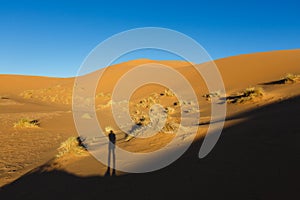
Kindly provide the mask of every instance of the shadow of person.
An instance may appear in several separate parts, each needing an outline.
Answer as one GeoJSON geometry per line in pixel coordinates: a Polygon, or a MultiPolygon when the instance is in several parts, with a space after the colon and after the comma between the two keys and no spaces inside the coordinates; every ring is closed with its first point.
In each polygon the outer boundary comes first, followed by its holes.
{"type": "Polygon", "coordinates": [[[111,130],[108,136],[109,140],[108,149],[108,163],[107,170],[105,174],[105,176],[114,176],[116,175],[115,166],[115,148],[116,138],[115,133],[111,130]],[[112,159],[112,172],[110,175],[111,163],[111,157],[112,159]]]}

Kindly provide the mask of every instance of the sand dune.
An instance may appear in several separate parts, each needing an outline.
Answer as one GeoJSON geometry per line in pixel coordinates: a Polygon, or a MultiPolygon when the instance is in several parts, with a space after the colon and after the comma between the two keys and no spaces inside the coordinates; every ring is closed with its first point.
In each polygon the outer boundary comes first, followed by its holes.
{"type": "MultiPolygon", "coordinates": [[[[160,64],[167,65],[181,73],[191,84],[196,93],[200,109],[188,112],[199,112],[201,117],[197,127],[197,136],[192,145],[182,157],[170,166],[154,172],[142,174],[129,174],[117,170],[115,177],[105,177],[107,166],[100,163],[88,153],[80,155],[67,154],[59,158],[57,149],[63,141],[72,136],[77,136],[71,108],[74,78],[59,78],[7,75],[0,75],[0,187],[0,196],[4,199],[52,199],[56,197],[74,199],[108,197],[106,198],[122,197],[154,199],[173,196],[186,198],[193,197],[208,199],[223,199],[227,198],[240,199],[299,199],[299,175],[300,152],[298,120],[299,111],[300,83],[300,50],[286,50],[235,56],[214,61],[223,77],[226,90],[226,97],[219,97],[227,106],[227,113],[225,125],[221,138],[211,153],[203,159],[198,159],[198,152],[207,129],[210,118],[211,107],[208,93],[203,79],[189,63],[178,61],[155,61],[144,59],[132,61],[111,66],[106,69],[97,89],[95,99],[97,115],[103,129],[110,125],[116,132],[117,146],[132,152],[149,152],[159,149],[169,143],[175,136],[167,131],[175,130],[180,116],[178,100],[163,87],[155,84],[149,84],[135,91],[129,102],[131,115],[135,122],[146,126],[150,123],[148,111],[152,104],[159,103],[168,108],[167,129],[150,138],[132,138],[129,142],[124,141],[126,135],[115,125],[111,111],[111,97],[114,86],[122,75],[138,65],[156,62],[160,64]],[[38,120],[40,124],[36,127],[14,127],[21,119],[38,120]],[[263,96],[254,93],[245,93],[246,88],[262,88],[263,96]],[[295,74],[295,81],[283,81],[288,73],[295,74]],[[236,101],[228,101],[229,97],[236,97],[236,101]]],[[[85,142],[91,145],[97,145],[98,137],[85,142]]],[[[82,117],[88,120],[93,116],[83,113],[82,117]]],[[[209,63],[198,64],[197,67],[207,67],[209,63]]]]}

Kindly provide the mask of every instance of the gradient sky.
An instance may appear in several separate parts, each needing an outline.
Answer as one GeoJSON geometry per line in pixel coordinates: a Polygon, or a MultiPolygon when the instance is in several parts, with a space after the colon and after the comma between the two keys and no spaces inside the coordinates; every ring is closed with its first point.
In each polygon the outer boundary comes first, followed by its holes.
{"type": "MultiPolygon", "coordinates": [[[[92,1],[88,0],[82,1],[60,1],[34,0],[28,1],[0,0],[0,74],[19,74],[53,76],[64,77],[75,76],[81,64],[90,51],[102,41],[115,34],[129,29],[148,26],[169,28],[183,33],[191,37],[201,44],[214,59],[241,54],[275,50],[300,48],[300,1],[258,1],[254,0],[250,1],[164,1],[160,0],[142,1],[92,1]]],[[[143,58],[148,57],[152,59],[174,59],[171,55],[149,52],[142,52],[130,55],[127,59],[143,58]]]]}

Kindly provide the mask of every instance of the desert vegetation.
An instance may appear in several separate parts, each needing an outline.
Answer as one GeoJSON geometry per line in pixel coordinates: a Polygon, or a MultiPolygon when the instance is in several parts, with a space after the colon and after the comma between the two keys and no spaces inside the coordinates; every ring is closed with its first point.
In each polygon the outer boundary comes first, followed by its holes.
{"type": "Polygon", "coordinates": [[[295,75],[290,73],[286,75],[283,79],[285,83],[294,83],[300,81],[300,75],[295,75]]]}
{"type": "Polygon", "coordinates": [[[110,99],[111,98],[111,94],[110,93],[106,93],[100,92],[96,94],[96,98],[106,99],[110,99]]]}
{"type": "Polygon", "coordinates": [[[162,132],[167,133],[171,133],[171,134],[175,132],[179,129],[179,123],[174,122],[169,120],[169,121],[166,122],[164,127],[162,128],[162,132]]]}
{"type": "MultiPolygon", "coordinates": [[[[180,111],[180,107],[177,107],[181,104],[177,100],[173,92],[169,89],[165,89],[164,91],[157,93],[153,93],[147,97],[140,99],[137,103],[133,105],[133,109],[130,110],[130,115],[135,124],[131,131],[131,134],[127,135],[125,141],[131,140],[135,135],[142,134],[146,134],[147,130],[154,130],[160,124],[164,121],[165,123],[161,130],[157,130],[157,131],[165,133],[173,133],[179,128],[179,124],[174,121],[172,115],[180,111]],[[162,112],[157,112],[156,108],[152,107],[156,104],[159,104],[163,108],[162,112]],[[149,116],[152,115],[153,119],[149,116]]],[[[192,103],[184,102],[188,105],[192,103]]]]}
{"type": "Polygon", "coordinates": [[[84,139],[80,137],[69,137],[66,141],[62,142],[60,146],[57,150],[58,150],[58,155],[57,153],[56,157],[59,158],[65,155],[72,155],[79,156],[86,155],[87,153],[86,145],[84,143],[84,139]]]}
{"type": "Polygon", "coordinates": [[[242,103],[253,100],[254,99],[262,97],[264,95],[264,91],[263,88],[259,87],[250,87],[236,94],[226,97],[226,101],[229,103],[242,103]]]}
{"type": "Polygon", "coordinates": [[[168,89],[166,89],[165,88],[164,93],[167,97],[174,97],[175,95],[172,90],[168,89]]]}
{"type": "Polygon", "coordinates": [[[281,79],[265,83],[263,84],[265,85],[269,85],[284,84],[288,84],[295,83],[300,81],[300,75],[296,75],[291,73],[287,73],[289,74],[285,74],[287,75],[281,78],[281,79]]]}
{"type": "Polygon", "coordinates": [[[216,98],[214,97],[219,98],[221,97],[221,95],[220,91],[214,91],[216,92],[211,92],[202,96],[203,97],[208,101],[212,100],[210,99],[212,98],[216,98]]]}
{"type": "Polygon", "coordinates": [[[21,119],[17,122],[14,123],[14,128],[35,128],[39,127],[40,123],[40,121],[36,119],[29,119],[23,118],[21,119]]]}

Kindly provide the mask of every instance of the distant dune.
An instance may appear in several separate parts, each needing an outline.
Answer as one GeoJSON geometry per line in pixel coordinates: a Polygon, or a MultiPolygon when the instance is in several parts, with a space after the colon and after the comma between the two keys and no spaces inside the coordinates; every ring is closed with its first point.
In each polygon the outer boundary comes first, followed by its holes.
{"type": "MultiPolygon", "coordinates": [[[[226,91],[225,97],[209,93],[204,81],[190,63],[181,61],[156,61],[145,59],[129,61],[106,68],[97,88],[95,99],[95,108],[103,129],[110,127],[115,130],[118,146],[131,152],[149,152],[157,150],[169,143],[174,137],[174,133],[178,128],[181,102],[165,87],[154,84],[145,85],[134,92],[129,103],[131,117],[138,126],[144,127],[150,124],[149,108],[156,103],[162,104],[168,114],[165,127],[151,138],[137,138],[124,134],[114,122],[111,112],[111,103],[111,95],[118,80],[128,71],[141,64],[157,63],[169,66],[183,75],[191,84],[197,96],[200,109],[187,112],[199,112],[201,117],[197,129],[197,135],[192,145],[184,155],[170,166],[154,172],[142,174],[132,174],[116,171],[116,177],[104,177],[108,167],[94,159],[89,153],[80,150],[72,152],[59,152],[58,147],[69,138],[78,136],[73,120],[72,109],[72,97],[75,78],[59,78],[11,75],[0,75],[0,199],[53,199],[57,197],[66,199],[103,198],[130,198],[155,199],[175,197],[179,198],[220,199],[299,199],[300,159],[300,131],[299,127],[300,103],[300,49],[240,55],[214,61],[222,76],[226,91]],[[198,152],[208,127],[211,111],[211,98],[216,96],[228,106],[225,126],[220,139],[211,153],[203,159],[198,159],[198,152]]],[[[87,143],[92,145],[97,143],[97,138],[91,138],[87,143]]],[[[208,67],[210,63],[196,64],[200,68],[208,67]]],[[[88,120],[92,117],[85,113],[82,118],[88,120]]]]}

